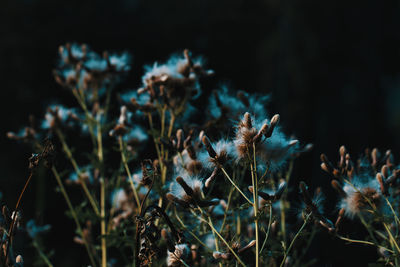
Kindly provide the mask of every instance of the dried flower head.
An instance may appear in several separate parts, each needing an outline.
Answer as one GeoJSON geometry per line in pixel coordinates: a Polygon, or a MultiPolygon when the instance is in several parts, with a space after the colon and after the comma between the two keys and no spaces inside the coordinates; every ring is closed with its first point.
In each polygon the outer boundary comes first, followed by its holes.
{"type": "Polygon", "coordinates": [[[171,252],[168,249],[167,254],[167,266],[181,266],[183,261],[186,263],[187,260],[189,260],[191,250],[188,244],[179,244],[175,245],[175,251],[171,252]]]}

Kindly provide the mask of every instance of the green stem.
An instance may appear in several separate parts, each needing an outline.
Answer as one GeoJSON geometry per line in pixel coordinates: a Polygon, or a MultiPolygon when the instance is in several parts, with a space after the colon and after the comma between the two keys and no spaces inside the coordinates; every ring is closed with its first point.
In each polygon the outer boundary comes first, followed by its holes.
{"type": "Polygon", "coordinates": [[[220,234],[214,227],[214,226],[209,223],[208,221],[203,218],[196,216],[198,219],[208,224],[210,227],[223,242],[228,248],[235,257],[237,260],[242,266],[246,266],[243,262],[239,257],[235,251],[233,250],[229,244],[220,234]]]}
{"type": "Polygon", "coordinates": [[[228,202],[225,210],[224,215],[223,221],[221,225],[220,232],[222,232],[226,222],[227,215],[230,205],[232,197],[232,195],[234,191],[234,187],[232,187],[229,193],[228,198],[228,202]]]}
{"type": "Polygon", "coordinates": [[[253,191],[253,201],[254,217],[255,215],[254,222],[255,227],[256,243],[256,267],[259,267],[259,235],[258,214],[258,184],[257,171],[256,164],[255,147],[255,143],[253,143],[253,158],[252,162],[250,166],[251,170],[252,181],[253,191]]]}
{"type": "Polygon", "coordinates": [[[136,189],[133,183],[133,177],[132,177],[124,151],[125,151],[122,138],[121,136],[118,138],[119,142],[119,146],[120,148],[122,161],[128,177],[132,190],[133,191],[135,200],[138,207],[139,209],[141,205],[138,194],[136,189]]]}
{"type": "Polygon", "coordinates": [[[263,244],[260,251],[260,254],[262,254],[262,252],[266,244],[267,240],[269,236],[270,230],[272,223],[272,203],[270,203],[269,208],[269,221],[267,230],[265,239],[264,240],[263,244]]]}
{"type": "Polygon", "coordinates": [[[47,265],[49,267],[53,267],[53,265],[43,251],[41,250],[39,245],[35,239],[33,239],[32,243],[34,247],[35,247],[39,254],[39,255],[42,259],[47,265]]]}
{"type": "Polygon", "coordinates": [[[357,240],[348,238],[338,235],[337,236],[339,239],[353,243],[357,243],[369,245],[384,249],[391,253],[394,253],[394,251],[383,246],[381,246],[372,242],[361,240],[357,240]]]}
{"type": "Polygon", "coordinates": [[[106,237],[106,231],[105,204],[105,184],[104,177],[100,179],[101,190],[100,194],[101,204],[101,239],[102,259],[102,267],[107,267],[107,256],[106,237]]]}
{"type": "Polygon", "coordinates": [[[303,224],[299,230],[294,237],[286,251],[285,251],[283,260],[282,261],[280,265],[280,267],[282,267],[284,264],[286,260],[287,256],[289,253],[295,241],[298,237],[306,225],[308,221],[308,220],[312,214],[313,213],[309,213],[305,219],[303,224]]]}
{"type": "Polygon", "coordinates": [[[56,127],[56,132],[58,137],[59,137],[61,143],[64,151],[67,157],[70,161],[74,169],[77,174],[80,184],[81,185],[84,192],[97,216],[100,216],[100,213],[97,204],[95,200],[92,196],[87,187],[86,182],[82,177],[82,174],[74,158],[70,149],[65,140],[65,138],[61,131],[57,128],[56,127]]]}
{"type": "Polygon", "coordinates": [[[82,229],[79,222],[78,217],[67,193],[63,184],[60,176],[58,172],[54,166],[53,165],[52,170],[53,174],[59,186],[61,192],[65,200],[70,211],[72,217],[76,225],[78,234],[80,235],[82,239],[90,260],[93,267],[97,266],[88,243],[86,239],[83,235],[82,229]]]}
{"type": "Polygon", "coordinates": [[[177,212],[176,207],[175,209],[175,216],[178,221],[184,229],[186,231],[191,235],[205,248],[211,252],[213,251],[203,242],[201,240],[198,236],[188,229],[187,227],[178,215],[177,212]]]}
{"type": "Polygon", "coordinates": [[[249,203],[252,205],[253,205],[253,202],[249,200],[250,199],[246,197],[246,196],[240,189],[233,181],[222,166],[220,168],[226,177],[231,183],[235,188],[247,201],[249,203]]]}

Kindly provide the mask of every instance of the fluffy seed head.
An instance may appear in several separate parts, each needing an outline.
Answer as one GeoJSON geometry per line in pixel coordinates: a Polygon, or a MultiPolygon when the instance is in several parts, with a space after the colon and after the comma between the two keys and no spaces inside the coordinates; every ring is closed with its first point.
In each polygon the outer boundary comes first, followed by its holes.
{"type": "Polygon", "coordinates": [[[167,251],[168,256],[167,257],[167,266],[180,266],[181,264],[181,260],[185,261],[186,260],[187,260],[190,254],[190,249],[188,245],[186,244],[178,244],[180,245],[175,245],[175,251],[173,252],[167,251]]]}
{"type": "Polygon", "coordinates": [[[346,216],[353,218],[357,214],[361,212],[366,209],[370,209],[370,203],[374,205],[379,209],[381,205],[382,201],[382,197],[380,191],[378,182],[375,179],[367,184],[362,184],[358,185],[356,184],[352,186],[350,185],[345,185],[342,190],[346,193],[346,197],[343,198],[340,204],[340,208],[344,208],[346,216]]]}

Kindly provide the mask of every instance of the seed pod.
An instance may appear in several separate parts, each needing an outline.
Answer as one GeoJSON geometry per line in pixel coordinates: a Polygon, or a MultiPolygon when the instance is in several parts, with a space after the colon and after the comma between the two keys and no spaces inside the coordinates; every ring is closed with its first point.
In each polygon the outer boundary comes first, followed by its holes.
{"type": "Polygon", "coordinates": [[[250,113],[246,112],[244,115],[242,123],[244,124],[242,125],[248,129],[251,129],[252,127],[252,121],[250,113]]]}
{"type": "Polygon", "coordinates": [[[273,116],[270,122],[270,124],[266,132],[265,133],[265,137],[267,138],[271,137],[272,134],[275,127],[279,121],[280,117],[280,116],[281,115],[277,114],[273,116]]]}
{"type": "Polygon", "coordinates": [[[205,187],[208,188],[211,184],[211,183],[215,178],[217,175],[218,168],[214,168],[213,172],[212,173],[208,179],[207,177],[207,180],[205,182],[205,187]]]}
{"type": "Polygon", "coordinates": [[[268,130],[268,126],[267,124],[263,124],[261,128],[257,134],[255,137],[254,135],[253,142],[257,144],[258,143],[260,142],[262,137],[268,130]]]}
{"type": "Polygon", "coordinates": [[[194,193],[193,189],[188,185],[187,184],[182,177],[177,177],[176,180],[184,190],[187,195],[193,197],[194,193]]]}
{"type": "Polygon", "coordinates": [[[341,222],[343,217],[344,217],[345,209],[343,208],[339,211],[337,219],[335,223],[335,227],[338,228],[341,222]]]}
{"type": "Polygon", "coordinates": [[[205,146],[208,153],[211,158],[215,158],[217,154],[216,153],[211,144],[207,136],[204,135],[202,139],[202,141],[205,146]]]}
{"type": "Polygon", "coordinates": [[[381,173],[377,173],[376,176],[376,178],[379,184],[381,192],[382,192],[382,194],[386,195],[387,193],[387,191],[385,185],[384,179],[382,174],[381,173]]]}
{"type": "Polygon", "coordinates": [[[347,195],[345,191],[343,190],[340,184],[337,180],[336,180],[335,179],[331,181],[331,184],[332,186],[339,194],[341,196],[344,198],[348,196],[347,195]]]}

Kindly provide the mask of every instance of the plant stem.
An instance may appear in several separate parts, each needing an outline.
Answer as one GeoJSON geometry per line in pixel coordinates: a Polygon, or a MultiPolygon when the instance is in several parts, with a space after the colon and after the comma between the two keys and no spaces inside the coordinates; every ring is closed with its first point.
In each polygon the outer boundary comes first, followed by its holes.
{"type": "Polygon", "coordinates": [[[253,141],[253,158],[252,162],[250,166],[251,170],[252,181],[253,191],[253,198],[254,220],[255,229],[256,241],[256,267],[259,267],[259,235],[258,214],[258,182],[256,164],[255,148],[255,144],[253,141]]]}
{"type": "Polygon", "coordinates": [[[232,197],[232,195],[234,191],[234,187],[232,187],[229,193],[228,198],[228,202],[226,208],[224,212],[224,216],[223,221],[221,225],[220,232],[222,232],[226,222],[227,215],[230,205],[232,197]]]}
{"type": "Polygon", "coordinates": [[[32,243],[34,247],[35,247],[39,254],[39,255],[42,259],[47,265],[49,267],[53,267],[53,265],[48,258],[40,248],[40,247],[36,240],[34,238],[32,242],[32,243]]]}
{"type": "Polygon", "coordinates": [[[203,247],[212,252],[212,250],[203,242],[201,240],[198,236],[188,229],[187,227],[178,215],[177,212],[176,207],[175,210],[175,216],[178,221],[184,229],[186,231],[196,239],[203,247]]]}
{"type": "Polygon", "coordinates": [[[385,247],[379,245],[372,242],[361,240],[357,240],[348,238],[338,235],[337,236],[339,239],[353,243],[359,243],[368,245],[375,246],[379,248],[382,248],[392,253],[394,253],[394,251],[385,247]]]}
{"type": "Polygon", "coordinates": [[[125,151],[122,138],[121,135],[118,139],[119,141],[119,145],[121,153],[121,156],[124,167],[128,176],[129,181],[132,188],[132,189],[137,206],[140,208],[140,202],[138,194],[134,184],[133,183],[133,178],[130,171],[126,157],[124,151],[125,151]]]}
{"type": "Polygon", "coordinates": [[[229,244],[220,234],[208,221],[203,218],[196,216],[198,219],[208,224],[210,227],[217,235],[223,242],[228,248],[230,250],[237,260],[242,266],[246,266],[243,262],[239,257],[235,251],[233,250],[229,244]]]}
{"type": "Polygon", "coordinates": [[[400,249],[398,244],[397,243],[390,230],[388,226],[384,221],[383,224],[389,236],[390,241],[393,245],[397,251],[397,253],[400,253],[400,249]]]}
{"type": "Polygon", "coordinates": [[[249,203],[252,205],[253,205],[253,202],[249,200],[250,199],[246,197],[246,196],[240,189],[233,181],[222,166],[220,168],[224,174],[231,183],[236,189],[247,201],[249,203]]]}
{"type": "Polygon", "coordinates": [[[78,217],[67,193],[61,179],[59,174],[55,167],[53,165],[52,170],[53,174],[58,184],[69,209],[72,217],[75,222],[77,229],[78,234],[80,235],[82,239],[86,249],[88,253],[89,258],[93,267],[97,266],[95,262],[94,258],[88,244],[86,239],[83,235],[82,233],[82,229],[79,222],[78,217]]]}
{"type": "MultiPolygon", "coordinates": [[[[5,257],[4,264],[8,263],[7,262],[9,252],[13,239],[13,232],[17,217],[18,217],[18,210],[24,194],[30,182],[33,175],[33,171],[31,169],[29,176],[26,181],[24,186],[18,198],[15,208],[14,212],[12,214],[12,218],[11,225],[10,225],[8,233],[9,233],[8,238],[7,244],[5,252],[5,257]]],[[[3,246],[3,242],[1,245],[3,246]]]]}
{"type": "Polygon", "coordinates": [[[56,127],[56,132],[62,145],[64,151],[67,157],[70,161],[77,175],[83,190],[97,216],[101,215],[100,214],[97,204],[95,200],[92,196],[87,187],[86,182],[82,178],[82,174],[78,166],[67,143],[66,142],[65,138],[61,131],[57,128],[56,127]]]}
{"type": "Polygon", "coordinates": [[[101,204],[101,239],[102,259],[102,267],[106,267],[107,265],[107,256],[106,237],[106,231],[105,204],[105,183],[104,178],[101,178],[100,180],[101,190],[100,194],[101,204]]]}
{"type": "Polygon", "coordinates": [[[268,239],[271,226],[272,222],[272,203],[270,203],[269,208],[269,220],[268,227],[264,241],[260,251],[260,254],[262,254],[262,252],[266,244],[267,240],[268,239]]]}
{"type": "Polygon", "coordinates": [[[280,267],[282,267],[284,264],[286,260],[287,256],[289,253],[295,241],[298,237],[306,225],[308,221],[308,220],[312,214],[313,213],[309,213],[306,217],[303,224],[299,230],[294,237],[286,251],[285,251],[283,260],[282,261],[280,265],[280,267]]]}

